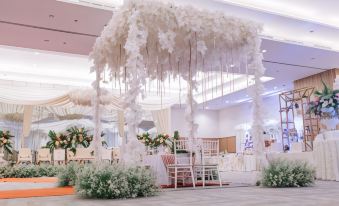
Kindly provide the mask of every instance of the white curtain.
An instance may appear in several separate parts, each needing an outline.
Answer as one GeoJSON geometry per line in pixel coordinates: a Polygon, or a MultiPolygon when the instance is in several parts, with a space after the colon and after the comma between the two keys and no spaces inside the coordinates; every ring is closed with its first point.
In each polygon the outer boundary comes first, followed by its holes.
{"type": "Polygon", "coordinates": [[[168,109],[156,110],[151,111],[153,118],[157,131],[158,135],[160,133],[164,133],[169,134],[171,131],[171,122],[170,124],[171,118],[171,113],[170,108],[166,108],[168,109]]]}

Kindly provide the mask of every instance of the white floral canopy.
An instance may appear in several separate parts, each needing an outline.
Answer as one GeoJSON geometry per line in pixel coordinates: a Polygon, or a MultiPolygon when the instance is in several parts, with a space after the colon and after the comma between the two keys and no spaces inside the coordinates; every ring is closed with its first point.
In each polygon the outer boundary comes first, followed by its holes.
{"type": "MultiPolygon", "coordinates": [[[[100,137],[100,124],[98,120],[100,115],[100,105],[96,103],[101,94],[100,85],[102,74],[106,70],[110,71],[111,81],[122,80],[127,86],[124,98],[125,117],[128,124],[128,143],[125,148],[125,161],[133,161],[140,155],[141,151],[136,138],[136,128],[140,120],[140,114],[141,110],[138,102],[145,94],[143,89],[147,79],[163,81],[170,77],[180,77],[187,81],[188,87],[186,105],[186,119],[188,124],[190,139],[194,140],[197,126],[194,122],[195,101],[191,92],[197,88],[197,74],[212,71],[216,71],[222,74],[235,72],[253,75],[255,83],[251,93],[253,100],[253,118],[252,133],[255,140],[255,150],[260,157],[263,149],[262,134],[263,130],[262,126],[261,97],[263,86],[260,79],[263,75],[265,70],[262,64],[262,55],[260,51],[261,40],[259,36],[262,27],[254,22],[227,16],[220,12],[203,11],[189,6],[179,6],[165,1],[155,0],[126,0],[121,8],[115,11],[112,18],[96,42],[90,57],[94,63],[92,70],[96,72],[96,80],[93,85],[97,92],[97,99],[94,98],[96,126],[96,137],[100,137]]],[[[100,142],[96,141],[96,150],[97,158],[100,159],[100,142]]],[[[223,75],[220,75],[222,81],[223,75]]]]}

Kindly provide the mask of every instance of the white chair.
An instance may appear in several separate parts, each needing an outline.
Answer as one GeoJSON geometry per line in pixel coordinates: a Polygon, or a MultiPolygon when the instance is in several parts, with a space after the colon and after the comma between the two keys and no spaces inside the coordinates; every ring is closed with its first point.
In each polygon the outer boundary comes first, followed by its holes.
{"type": "Polygon", "coordinates": [[[106,148],[102,149],[101,153],[102,152],[101,156],[102,154],[102,160],[107,161],[111,164],[113,160],[113,151],[110,149],[104,149],[106,148]]]}
{"type": "Polygon", "coordinates": [[[53,164],[65,164],[65,149],[54,149],[53,154],[53,164]]]}
{"type": "Polygon", "coordinates": [[[17,159],[17,164],[24,163],[32,163],[33,156],[32,155],[32,150],[28,148],[21,148],[20,150],[19,148],[17,159]]]}
{"type": "Polygon", "coordinates": [[[77,148],[76,153],[75,155],[73,152],[68,149],[67,152],[67,162],[75,161],[78,162],[88,162],[94,160],[94,149],[90,148],[77,148]]]}
{"type": "Polygon", "coordinates": [[[222,187],[222,185],[218,164],[212,163],[212,158],[217,158],[218,160],[219,154],[219,141],[217,140],[202,140],[201,142],[200,140],[201,156],[201,163],[199,164],[194,165],[195,172],[197,180],[199,177],[201,178],[203,187],[205,187],[205,185],[206,179],[211,181],[218,180],[219,186],[222,187]],[[215,174],[217,178],[214,178],[215,174]]]}
{"type": "Polygon", "coordinates": [[[47,162],[51,164],[52,162],[50,150],[51,149],[45,148],[41,149],[38,149],[36,155],[36,164],[40,164],[42,162],[47,162]]]}
{"type": "Polygon", "coordinates": [[[195,188],[195,181],[193,169],[194,161],[192,153],[192,148],[189,144],[188,140],[175,140],[174,143],[174,164],[168,164],[167,167],[167,171],[170,182],[174,181],[174,186],[177,190],[178,180],[182,181],[183,186],[185,186],[185,180],[187,179],[191,179],[193,187],[195,188]],[[185,151],[189,153],[185,153],[184,157],[182,154],[178,154],[179,151],[185,151]]]}

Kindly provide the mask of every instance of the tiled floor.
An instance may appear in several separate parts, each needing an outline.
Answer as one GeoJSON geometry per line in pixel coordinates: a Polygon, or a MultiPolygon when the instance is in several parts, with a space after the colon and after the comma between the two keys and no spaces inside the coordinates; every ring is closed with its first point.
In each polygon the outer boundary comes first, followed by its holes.
{"type": "Polygon", "coordinates": [[[131,205],[144,206],[195,206],[206,205],[221,206],[230,205],[234,206],[251,205],[272,205],[277,206],[281,205],[298,206],[311,205],[324,206],[328,205],[333,206],[339,205],[339,182],[328,182],[318,181],[315,186],[306,188],[293,188],[273,189],[257,187],[238,187],[228,188],[206,189],[171,191],[162,192],[156,197],[145,198],[125,200],[92,200],[82,199],[75,196],[19,199],[9,200],[0,200],[0,206],[6,206],[77,206],[127,206],[131,205]]]}

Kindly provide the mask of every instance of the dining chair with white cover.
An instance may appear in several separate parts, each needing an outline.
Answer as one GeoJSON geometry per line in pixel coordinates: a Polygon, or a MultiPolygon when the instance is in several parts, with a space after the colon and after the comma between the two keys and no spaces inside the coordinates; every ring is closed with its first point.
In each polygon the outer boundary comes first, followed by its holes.
{"type": "Polygon", "coordinates": [[[68,149],[67,152],[67,162],[75,161],[78,162],[83,162],[83,163],[87,161],[87,162],[95,160],[94,159],[94,149],[92,148],[78,148],[77,147],[75,155],[71,150],[68,149]]]}
{"type": "Polygon", "coordinates": [[[101,151],[102,160],[105,161],[107,161],[111,164],[113,161],[113,150],[109,149],[103,148],[101,151]]]}
{"type": "Polygon", "coordinates": [[[29,148],[20,148],[18,151],[17,160],[17,164],[24,163],[33,163],[33,159],[32,150],[29,148]]]}
{"type": "Polygon", "coordinates": [[[217,181],[221,188],[222,186],[222,182],[220,176],[219,165],[212,160],[218,159],[219,155],[219,140],[207,140],[205,139],[200,141],[199,146],[200,144],[201,158],[201,162],[197,164],[194,165],[196,179],[201,178],[203,187],[205,187],[206,179],[209,181],[217,181]]]}
{"type": "Polygon", "coordinates": [[[194,166],[194,160],[192,151],[192,147],[190,143],[187,139],[183,140],[174,140],[174,163],[172,164],[168,164],[166,169],[167,169],[168,176],[170,181],[168,182],[172,182],[173,179],[174,181],[174,188],[177,189],[178,184],[178,180],[182,180],[182,185],[185,186],[185,183],[186,179],[191,179],[192,183],[192,185],[195,189],[195,181],[193,168],[194,166]],[[189,153],[181,153],[179,152],[184,152],[182,151],[187,152],[189,153]]]}
{"type": "Polygon", "coordinates": [[[54,149],[53,152],[53,162],[54,166],[56,164],[64,164],[66,163],[65,158],[65,149],[54,149]]]}
{"type": "Polygon", "coordinates": [[[52,163],[51,152],[50,154],[50,149],[46,148],[40,148],[42,149],[38,149],[36,155],[36,164],[40,164],[41,162],[45,162],[52,163]]]}

